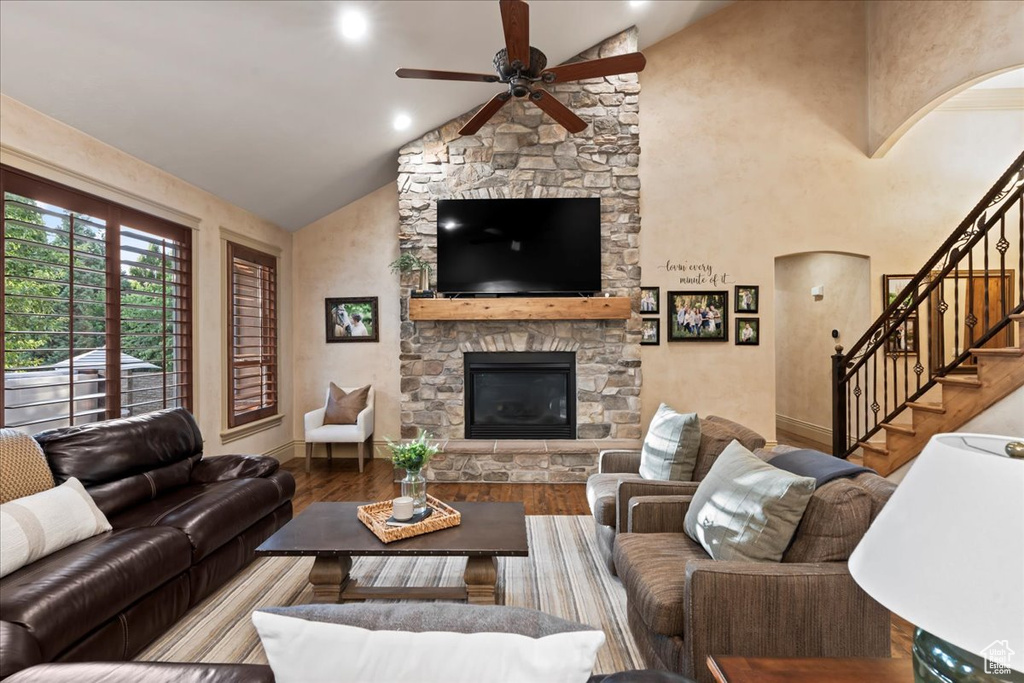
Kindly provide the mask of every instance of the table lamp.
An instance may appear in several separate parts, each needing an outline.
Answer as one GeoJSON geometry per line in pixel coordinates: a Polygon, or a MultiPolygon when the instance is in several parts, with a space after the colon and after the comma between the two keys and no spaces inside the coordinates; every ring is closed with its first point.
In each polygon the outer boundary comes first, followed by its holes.
{"type": "Polygon", "coordinates": [[[877,602],[917,626],[913,649],[915,681],[931,683],[1003,681],[1024,681],[1024,448],[1024,438],[966,434],[938,434],[931,439],[850,557],[849,568],[856,583],[877,602]]]}

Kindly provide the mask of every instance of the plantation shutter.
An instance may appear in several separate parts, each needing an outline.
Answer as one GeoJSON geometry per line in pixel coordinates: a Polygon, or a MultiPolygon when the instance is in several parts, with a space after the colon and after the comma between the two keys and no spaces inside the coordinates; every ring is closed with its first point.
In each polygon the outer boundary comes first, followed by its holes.
{"type": "Polygon", "coordinates": [[[177,406],[191,407],[190,230],[181,226],[8,167],[0,168],[0,195],[3,199],[2,298],[0,353],[4,360],[4,385],[0,400],[0,425],[30,433],[177,406]]]}
{"type": "Polygon", "coordinates": [[[228,355],[230,394],[229,398],[228,427],[239,426],[277,414],[278,391],[277,382],[277,342],[276,257],[232,242],[228,242],[228,268],[229,276],[228,309],[229,324],[228,355]]]}

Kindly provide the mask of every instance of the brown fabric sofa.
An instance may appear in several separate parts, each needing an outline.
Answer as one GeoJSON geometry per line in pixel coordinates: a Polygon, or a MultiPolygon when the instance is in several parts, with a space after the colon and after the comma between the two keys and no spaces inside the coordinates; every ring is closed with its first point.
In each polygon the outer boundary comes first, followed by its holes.
{"type": "Polygon", "coordinates": [[[815,491],[781,564],[714,560],[683,532],[683,521],[692,496],[637,496],[630,501],[625,532],[617,537],[613,560],[627,593],[628,624],[649,667],[678,672],[704,683],[714,681],[705,664],[708,655],[783,657],[885,657],[890,655],[890,613],[863,592],[852,579],[845,562],[896,486],[875,474],[863,473],[854,478],[833,480],[815,491]]]}
{"type": "Polygon", "coordinates": [[[718,455],[735,439],[751,451],[764,447],[765,439],[755,432],[735,422],[715,415],[700,419],[701,437],[693,482],[647,480],[640,477],[640,450],[608,450],[600,452],[599,473],[588,478],[586,491],[595,526],[599,549],[609,571],[614,575],[616,571],[613,561],[613,550],[616,534],[626,530],[629,500],[636,496],[657,495],[692,495],[700,481],[705,477],[718,455]]]}
{"type": "Polygon", "coordinates": [[[0,679],[35,664],[58,661],[127,660],[254,558],[254,549],[291,518],[295,481],[289,472],[280,471],[274,458],[234,455],[202,459],[202,436],[192,416],[186,410],[172,409],[135,417],[55,430],[36,435],[58,485],[72,476],[80,480],[112,525],[114,530],[74,544],[0,579],[0,679]]]}

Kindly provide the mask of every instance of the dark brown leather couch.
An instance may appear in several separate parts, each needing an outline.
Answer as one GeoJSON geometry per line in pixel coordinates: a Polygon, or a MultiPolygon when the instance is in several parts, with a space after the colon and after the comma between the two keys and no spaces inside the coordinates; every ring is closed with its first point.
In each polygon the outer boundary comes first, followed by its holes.
{"type": "Polygon", "coordinates": [[[65,548],[0,579],[0,679],[35,664],[58,661],[128,660],[254,558],[254,549],[291,518],[295,482],[290,473],[278,470],[278,461],[269,457],[233,455],[202,459],[202,437],[194,418],[184,409],[171,409],[141,416],[49,431],[36,435],[58,484],[73,476],[79,479],[110,521],[113,530],[65,548]]]}

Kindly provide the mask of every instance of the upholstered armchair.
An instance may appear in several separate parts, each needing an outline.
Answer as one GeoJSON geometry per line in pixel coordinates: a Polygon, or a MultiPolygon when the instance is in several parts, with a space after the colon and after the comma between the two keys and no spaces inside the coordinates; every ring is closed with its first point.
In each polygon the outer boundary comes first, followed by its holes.
{"type": "Polygon", "coordinates": [[[759,657],[887,657],[890,653],[890,613],[855,584],[845,561],[896,486],[873,473],[863,473],[854,478],[833,480],[816,490],[781,562],[724,561],[711,559],[702,546],[684,533],[683,524],[692,495],[640,496],[630,499],[624,529],[615,540],[614,563],[626,591],[628,624],[648,667],[670,670],[704,683],[715,681],[705,665],[708,654],[759,657]]]}
{"type": "MultiPolygon", "coordinates": [[[[328,460],[332,460],[334,443],[358,443],[358,471],[363,472],[367,443],[371,440],[374,430],[374,390],[371,385],[367,397],[366,406],[358,415],[355,424],[324,424],[324,418],[330,395],[330,388],[326,390],[324,406],[304,414],[304,438],[306,446],[306,472],[310,472],[314,444],[321,443],[326,444],[328,460]]],[[[342,388],[348,394],[356,388],[342,388]]],[[[373,457],[372,443],[370,443],[370,458],[373,457]]]]}
{"type": "Polygon", "coordinates": [[[588,479],[586,493],[594,520],[599,549],[609,571],[614,575],[616,571],[612,558],[616,534],[626,529],[630,499],[639,496],[666,495],[691,495],[719,455],[735,439],[750,451],[765,447],[765,439],[755,432],[739,424],[718,416],[709,416],[700,420],[701,440],[692,482],[651,480],[640,477],[640,450],[607,450],[600,453],[599,472],[588,479]]]}

